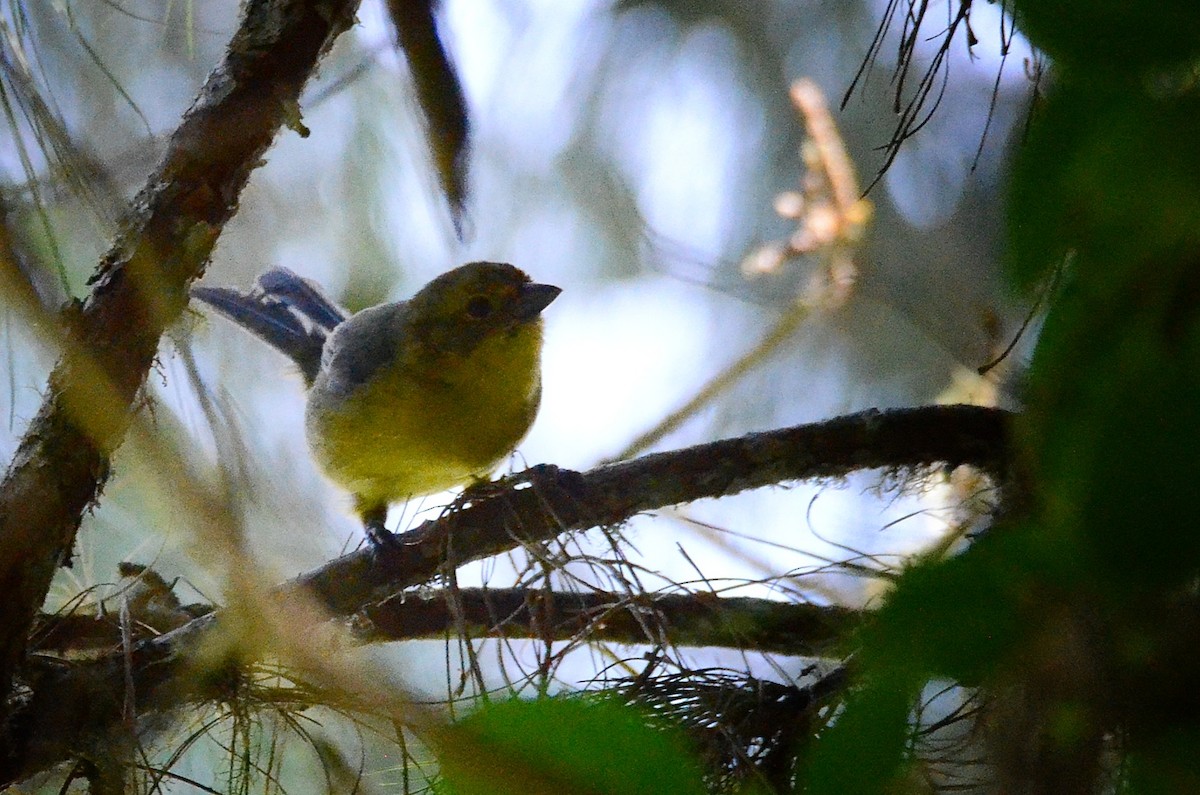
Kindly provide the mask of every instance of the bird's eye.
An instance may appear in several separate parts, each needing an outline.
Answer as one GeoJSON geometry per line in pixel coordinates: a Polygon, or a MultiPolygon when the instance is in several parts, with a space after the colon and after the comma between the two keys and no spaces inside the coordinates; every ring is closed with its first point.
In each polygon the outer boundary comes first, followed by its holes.
{"type": "Polygon", "coordinates": [[[472,298],[468,301],[466,308],[468,314],[472,317],[478,319],[483,319],[488,317],[492,313],[493,309],[491,300],[485,296],[480,295],[472,298]]]}

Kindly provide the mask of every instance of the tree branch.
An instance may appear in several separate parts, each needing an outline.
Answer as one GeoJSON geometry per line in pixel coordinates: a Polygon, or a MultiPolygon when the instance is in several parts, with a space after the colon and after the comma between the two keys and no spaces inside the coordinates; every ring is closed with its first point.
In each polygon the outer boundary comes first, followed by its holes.
{"type": "MultiPolygon", "coordinates": [[[[95,502],[107,478],[111,453],[119,446],[129,422],[130,408],[155,356],[162,332],[183,312],[189,283],[201,274],[224,223],[234,214],[242,187],[283,124],[298,126],[300,91],[335,37],[350,26],[358,0],[250,0],[223,63],[212,73],[168,144],[166,154],[130,207],[114,243],[91,280],[91,296],[69,309],[63,356],[50,377],[44,402],[26,433],[0,487],[0,588],[7,606],[0,614],[0,697],[6,697],[25,652],[29,630],[57,566],[70,557],[83,512],[95,502]]],[[[10,767],[24,752],[19,746],[4,741],[1,767],[10,767]]]]}
{"type": "MultiPolygon", "coordinates": [[[[1003,478],[1008,455],[1010,412],[969,406],[934,406],[908,409],[863,412],[819,423],[744,436],[600,467],[585,474],[540,467],[497,484],[492,492],[398,537],[396,551],[351,553],[279,587],[278,596],[315,597],[333,616],[348,616],[407,587],[430,581],[445,568],[502,552],[524,542],[546,540],[568,531],[619,523],[644,510],[801,479],[838,477],[860,469],[969,464],[1003,478]]],[[[28,732],[27,752],[21,760],[0,761],[0,787],[68,757],[121,723],[121,699],[127,676],[133,681],[143,713],[168,711],[188,701],[211,697],[214,676],[190,670],[196,651],[221,625],[221,612],[195,619],[177,630],[137,645],[128,660],[118,652],[90,663],[71,666],[47,663],[12,722],[28,732]]],[[[849,618],[806,605],[770,607],[743,602],[745,610],[759,610],[778,625],[744,629],[763,644],[798,652],[806,639],[823,644],[849,618]],[[833,618],[828,628],[804,622],[833,618]]],[[[698,634],[677,643],[698,641],[705,597],[680,597],[684,602],[665,601],[665,609],[698,634]]],[[[586,596],[551,626],[564,633],[592,607],[586,596]]],[[[716,625],[706,635],[714,644],[739,643],[740,627],[716,625]]],[[[632,641],[637,631],[629,625],[619,631],[632,641]]],[[[510,603],[510,617],[521,609],[510,603]]],[[[412,607],[412,620],[423,608],[412,607]]]]}
{"type": "Polygon", "coordinates": [[[338,559],[285,585],[315,596],[333,615],[345,615],[404,588],[426,583],[443,569],[505,552],[521,543],[545,541],[569,531],[618,524],[643,511],[799,480],[841,477],[862,469],[968,464],[1003,477],[1008,453],[1008,429],[1012,414],[1003,410],[961,405],[866,411],[817,423],[743,436],[599,467],[584,474],[542,466],[508,479],[490,497],[474,500],[397,537],[397,547],[377,553],[365,550],[338,559]]]}
{"type": "MultiPolygon", "coordinates": [[[[859,621],[860,611],[844,607],[692,592],[634,594],[603,592],[572,592],[519,588],[466,588],[425,593],[403,592],[378,603],[367,605],[351,617],[352,636],[362,644],[441,638],[460,631],[472,638],[501,637],[547,641],[590,640],[629,644],[667,644],[690,647],[727,647],[793,655],[822,656],[859,621]]],[[[140,618],[135,609],[99,615],[90,607],[78,612],[39,618],[43,637],[34,646],[37,653],[92,655],[112,653],[131,635],[136,640],[149,639],[198,617],[180,610],[154,617],[166,619],[155,624],[140,618]],[[128,615],[135,624],[122,626],[121,616],[128,615]],[[167,626],[152,635],[155,626],[167,626]]]]}
{"type": "Polygon", "coordinates": [[[468,588],[456,592],[425,595],[405,593],[364,608],[356,617],[353,634],[364,643],[441,637],[465,628],[469,637],[531,638],[545,641],[586,640],[633,644],[668,644],[690,647],[725,647],[794,655],[822,656],[858,622],[860,612],[848,608],[743,597],[722,597],[707,593],[648,594],[637,596],[600,592],[574,593],[522,588],[494,589],[468,588]]]}

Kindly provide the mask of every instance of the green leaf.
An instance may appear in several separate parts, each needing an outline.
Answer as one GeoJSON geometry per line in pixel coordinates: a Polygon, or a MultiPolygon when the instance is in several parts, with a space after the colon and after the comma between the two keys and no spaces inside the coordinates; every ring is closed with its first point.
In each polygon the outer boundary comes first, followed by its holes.
{"type": "Polygon", "coordinates": [[[451,729],[440,744],[438,755],[444,780],[444,792],[460,795],[531,795],[535,793],[594,793],[608,795],[698,795],[705,792],[701,767],[681,734],[651,725],[652,719],[635,709],[610,700],[575,697],[498,702],[484,707],[451,729]]]}
{"type": "Polygon", "coordinates": [[[909,715],[918,691],[916,684],[893,671],[881,673],[849,696],[843,711],[814,743],[803,776],[805,795],[891,793],[902,791],[898,784],[904,779],[906,751],[911,733],[909,715]]]}
{"type": "Polygon", "coordinates": [[[1158,0],[1151,4],[1119,0],[1024,0],[1017,4],[1016,12],[1022,32],[1060,64],[1102,79],[1111,79],[1114,71],[1181,63],[1200,54],[1200,4],[1192,0],[1158,0]]]}
{"type": "Polygon", "coordinates": [[[914,681],[931,677],[950,677],[964,683],[977,683],[1009,654],[1021,637],[1023,601],[1037,570],[1046,568],[1032,563],[1045,554],[1021,528],[1007,527],[995,538],[984,539],[963,555],[948,561],[917,566],[903,575],[891,596],[862,634],[864,661],[899,672],[914,681]]]}
{"type": "Polygon", "coordinates": [[[1158,98],[1120,86],[1104,88],[1067,84],[1053,93],[1042,116],[1036,120],[1027,145],[1019,153],[1010,190],[1011,272],[1020,288],[1030,288],[1060,264],[1067,250],[1079,251],[1084,262],[1115,269],[1095,285],[1105,292],[1088,296],[1103,308],[1120,305],[1141,283],[1156,276],[1145,269],[1148,260],[1168,260],[1182,248],[1200,241],[1200,154],[1198,146],[1181,146],[1179,142],[1200,140],[1200,101],[1193,97],[1158,98]]]}

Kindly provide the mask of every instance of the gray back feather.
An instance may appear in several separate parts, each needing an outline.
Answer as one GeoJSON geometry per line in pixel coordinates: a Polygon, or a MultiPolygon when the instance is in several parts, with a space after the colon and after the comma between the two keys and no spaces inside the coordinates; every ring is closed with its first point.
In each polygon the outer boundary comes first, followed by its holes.
{"type": "Polygon", "coordinates": [[[337,327],[325,345],[321,361],[323,381],[321,389],[332,397],[345,397],[373,377],[381,367],[395,362],[404,331],[407,303],[399,302],[364,309],[337,327]]]}

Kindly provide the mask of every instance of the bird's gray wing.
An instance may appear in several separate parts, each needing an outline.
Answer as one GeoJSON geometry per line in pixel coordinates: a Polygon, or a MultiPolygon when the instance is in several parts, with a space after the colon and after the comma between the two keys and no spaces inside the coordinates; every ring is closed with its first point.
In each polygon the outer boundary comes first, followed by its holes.
{"type": "Polygon", "coordinates": [[[322,388],[332,396],[345,397],[372,378],[381,368],[394,362],[399,354],[404,328],[406,302],[399,302],[364,309],[337,327],[325,346],[321,362],[322,388]]]}
{"type": "Polygon", "coordinates": [[[264,295],[276,298],[320,327],[329,332],[347,319],[345,312],[330,300],[311,282],[284,268],[275,268],[259,276],[257,282],[259,291],[264,295]]]}
{"type": "Polygon", "coordinates": [[[288,356],[296,363],[308,384],[312,384],[318,373],[327,336],[345,319],[345,314],[309,282],[286,268],[274,268],[259,277],[256,287],[246,294],[228,288],[194,287],[191,292],[194,297],[208,304],[288,356]]]}

